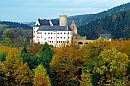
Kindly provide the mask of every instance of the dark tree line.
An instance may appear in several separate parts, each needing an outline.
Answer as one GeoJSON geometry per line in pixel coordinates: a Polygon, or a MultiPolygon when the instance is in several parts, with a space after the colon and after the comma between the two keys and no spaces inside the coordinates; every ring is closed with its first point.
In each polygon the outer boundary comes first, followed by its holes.
{"type": "Polygon", "coordinates": [[[0,24],[5,25],[7,29],[8,28],[20,28],[28,30],[26,29],[32,29],[32,27],[28,25],[16,22],[6,21],[0,21],[0,24]]]}
{"type": "Polygon", "coordinates": [[[130,38],[130,33],[129,35],[130,31],[130,10],[126,10],[128,11],[122,11],[116,14],[110,16],[106,16],[105,18],[98,19],[94,21],[83,26],[80,26],[78,29],[78,33],[82,36],[86,36],[88,40],[89,39],[97,39],[99,36],[99,34],[104,33],[104,34],[108,33],[112,34],[112,37],[115,38],[122,38],[126,39],[130,38]]]}

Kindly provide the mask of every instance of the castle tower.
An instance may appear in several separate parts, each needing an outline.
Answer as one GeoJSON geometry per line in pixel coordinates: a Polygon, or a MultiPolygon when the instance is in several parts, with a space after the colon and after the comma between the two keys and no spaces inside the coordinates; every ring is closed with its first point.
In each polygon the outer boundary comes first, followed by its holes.
{"type": "Polygon", "coordinates": [[[60,15],[59,18],[60,24],[59,22],[60,26],[67,26],[67,15],[60,15]]]}
{"type": "Polygon", "coordinates": [[[75,36],[76,34],[77,36],[77,27],[74,21],[75,20],[73,20],[70,26],[70,27],[72,30],[75,36]]]}
{"type": "Polygon", "coordinates": [[[77,27],[74,21],[74,19],[70,25],[70,27],[73,32],[72,42],[75,43],[77,40],[78,33],[77,32],[77,27]]]}

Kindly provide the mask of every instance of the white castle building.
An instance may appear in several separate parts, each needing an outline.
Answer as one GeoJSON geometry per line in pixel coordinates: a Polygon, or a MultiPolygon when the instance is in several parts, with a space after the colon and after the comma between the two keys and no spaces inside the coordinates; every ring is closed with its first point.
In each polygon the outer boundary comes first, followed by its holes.
{"type": "Polygon", "coordinates": [[[38,19],[36,22],[34,27],[33,28],[33,42],[36,43],[44,44],[46,41],[49,45],[53,45],[55,47],[59,47],[63,44],[70,44],[72,42],[73,36],[77,35],[77,28],[74,22],[73,22],[69,24],[67,21],[67,16],[65,15],[60,15],[59,20],[49,20],[43,19],[45,20],[38,19]]]}

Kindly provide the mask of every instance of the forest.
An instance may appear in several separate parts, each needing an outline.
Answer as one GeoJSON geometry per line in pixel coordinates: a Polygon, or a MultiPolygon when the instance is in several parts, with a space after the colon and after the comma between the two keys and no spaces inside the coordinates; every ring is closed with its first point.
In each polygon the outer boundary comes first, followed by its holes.
{"type": "MultiPolygon", "coordinates": [[[[125,3],[127,4],[123,4],[112,8],[105,11],[94,14],[89,14],[91,13],[78,15],[70,16],[68,18],[68,22],[72,22],[74,20],[76,24],[78,27],[81,26],[85,25],[92,22],[92,21],[96,21],[94,20],[104,18],[107,16],[110,16],[118,13],[122,11],[126,11],[130,9],[130,3],[125,3]]],[[[58,19],[54,19],[55,22],[59,20],[58,19]]]]}
{"type": "Polygon", "coordinates": [[[129,58],[130,56],[130,40],[122,40],[124,39],[116,40],[112,40],[111,42],[103,38],[93,42],[85,45],[81,47],[74,42],[70,45],[64,45],[61,47],[57,48],[50,46],[46,43],[42,45],[40,44],[35,44],[31,42],[30,44],[26,41],[27,39],[25,38],[21,46],[13,46],[13,44],[7,44],[6,40],[2,43],[0,45],[0,86],[127,86],[130,75],[129,76],[130,70],[129,58]]]}
{"type": "MultiPolygon", "coordinates": [[[[108,11],[97,14],[97,17],[92,17],[96,14],[90,15],[89,14],[89,18],[84,15],[84,16],[75,17],[78,21],[79,25],[86,24],[78,27],[78,32],[81,36],[85,36],[89,39],[97,39],[97,40],[93,42],[82,46],[78,45],[78,43],[72,41],[72,44],[66,45],[63,44],[62,46],[57,48],[49,45],[47,43],[43,44],[37,44],[33,43],[31,38],[33,38],[32,33],[32,27],[21,23],[2,21],[0,21],[0,86],[129,86],[130,74],[130,33],[130,10],[121,10],[125,6],[127,9],[130,5],[130,3],[123,5],[116,8],[108,10],[108,11]],[[110,33],[114,39],[111,42],[104,38],[98,39],[97,38],[100,33],[110,33]],[[89,22],[85,18],[93,22],[89,22]]],[[[71,18],[73,17],[69,17],[71,21],[71,18]]]]}
{"type": "Polygon", "coordinates": [[[30,29],[31,31],[32,27],[26,24],[18,23],[19,22],[6,21],[0,21],[0,25],[3,25],[7,28],[13,28],[17,29],[20,28],[20,29],[29,30],[30,29]]]}
{"type": "Polygon", "coordinates": [[[120,11],[120,12],[109,16],[109,15],[104,18],[100,18],[85,25],[81,26],[78,27],[78,33],[82,36],[86,36],[88,40],[89,39],[97,39],[99,36],[99,34],[111,34],[114,40],[115,39],[122,38],[126,39],[130,38],[130,33],[129,35],[130,31],[130,9],[125,11],[120,11]]]}

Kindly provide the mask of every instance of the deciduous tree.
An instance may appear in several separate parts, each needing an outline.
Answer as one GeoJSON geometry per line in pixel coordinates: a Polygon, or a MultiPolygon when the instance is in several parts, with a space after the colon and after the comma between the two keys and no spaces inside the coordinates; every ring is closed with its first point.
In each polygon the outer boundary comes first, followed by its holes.
{"type": "Polygon", "coordinates": [[[95,73],[99,73],[101,76],[100,80],[101,78],[101,80],[99,85],[110,84],[116,86],[114,85],[120,86],[118,85],[126,86],[126,81],[125,83],[126,79],[126,76],[127,78],[126,73],[128,65],[128,56],[126,54],[119,52],[115,49],[114,48],[112,49],[108,49],[107,51],[107,49],[101,52],[99,56],[98,57],[97,63],[96,63],[94,67],[94,71],[95,73]]]}
{"type": "Polygon", "coordinates": [[[47,74],[46,70],[42,65],[38,65],[36,69],[35,70],[34,83],[33,81],[34,86],[51,86],[51,83],[48,75],[47,74]]]}
{"type": "Polygon", "coordinates": [[[21,58],[20,57],[20,51],[17,49],[16,48],[12,48],[8,47],[0,46],[0,49],[4,48],[5,49],[1,50],[0,51],[5,53],[6,55],[6,60],[0,63],[1,67],[1,71],[3,76],[4,81],[2,80],[3,85],[8,86],[23,85],[27,85],[31,83],[32,75],[32,73],[27,64],[28,63],[23,63],[21,58]]]}
{"type": "Polygon", "coordinates": [[[68,44],[67,46],[63,46],[57,50],[57,51],[54,55],[53,57],[50,66],[51,64],[51,69],[52,69],[56,77],[56,86],[78,86],[79,84],[78,78],[79,79],[81,79],[81,76],[80,76],[82,73],[82,68],[83,60],[82,62],[83,57],[81,51],[76,47],[71,45],[69,46],[68,44]]]}

